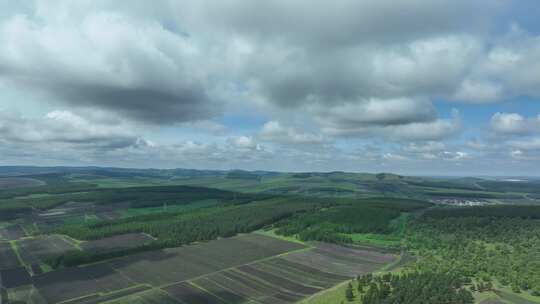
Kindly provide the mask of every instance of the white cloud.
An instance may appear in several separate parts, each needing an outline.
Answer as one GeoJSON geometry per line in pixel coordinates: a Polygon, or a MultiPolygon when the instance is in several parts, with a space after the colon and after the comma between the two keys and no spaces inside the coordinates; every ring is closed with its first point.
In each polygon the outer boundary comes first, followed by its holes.
{"type": "Polygon", "coordinates": [[[491,117],[490,124],[492,131],[498,134],[505,135],[525,135],[537,133],[540,133],[540,114],[535,117],[531,117],[527,118],[517,113],[505,113],[497,112],[491,117]]]}
{"type": "Polygon", "coordinates": [[[462,123],[458,112],[449,117],[441,114],[439,104],[447,100],[474,103],[502,102],[516,96],[540,97],[540,37],[535,29],[529,32],[516,25],[508,26],[512,18],[520,23],[522,16],[507,17],[508,10],[519,3],[505,0],[397,0],[393,2],[342,0],[314,5],[310,0],[268,2],[195,0],[159,2],[83,0],[33,1],[0,4],[0,69],[1,105],[40,117],[0,114],[0,149],[2,156],[16,158],[19,150],[21,158],[38,160],[48,157],[89,162],[148,164],[152,160],[167,166],[263,165],[278,149],[281,162],[295,168],[307,163],[330,169],[334,164],[349,168],[347,161],[404,161],[413,167],[416,161],[435,164],[440,160],[459,163],[483,153],[491,160],[509,160],[512,152],[522,160],[531,159],[536,150],[540,118],[514,113],[496,113],[491,120],[490,135],[478,141],[459,142],[462,127],[477,127],[480,122],[462,123]],[[362,149],[361,145],[373,145],[378,149],[362,149]]]}
{"type": "MultiPolygon", "coordinates": [[[[0,70],[0,79],[18,89],[35,91],[36,96],[46,96],[51,103],[60,102],[65,105],[106,110],[120,114],[127,118],[158,124],[198,120],[213,116],[220,106],[209,97],[210,89],[205,87],[209,71],[201,66],[205,56],[193,41],[165,29],[159,22],[135,18],[117,11],[88,11],[78,20],[63,18],[59,20],[45,18],[46,22],[33,15],[15,15],[0,22],[0,70]]],[[[47,10],[37,12],[46,15],[54,12],[47,10]]]]}
{"type": "Polygon", "coordinates": [[[460,161],[468,159],[472,158],[471,157],[467,152],[459,151],[444,151],[442,154],[443,158],[447,160],[456,161],[460,161]]]}
{"type": "Polygon", "coordinates": [[[319,134],[303,132],[291,127],[286,127],[282,126],[279,122],[275,121],[269,121],[264,124],[261,130],[258,134],[258,137],[262,140],[276,143],[289,144],[321,144],[327,141],[323,136],[319,134]]]}
{"type": "Polygon", "coordinates": [[[402,155],[397,154],[393,153],[384,153],[382,156],[382,157],[384,160],[395,161],[403,161],[408,160],[408,158],[402,155]]]}
{"type": "Polygon", "coordinates": [[[440,140],[450,137],[458,133],[461,129],[461,120],[458,112],[454,110],[450,119],[437,118],[425,121],[420,119],[417,121],[414,120],[410,121],[405,120],[401,123],[394,122],[394,124],[386,124],[382,123],[378,125],[352,124],[346,121],[345,124],[341,124],[341,121],[330,116],[333,124],[323,127],[323,131],[327,134],[337,136],[382,136],[388,139],[395,140],[429,141],[440,140]]]}
{"type": "Polygon", "coordinates": [[[461,121],[458,114],[456,114],[450,119],[440,119],[430,122],[417,122],[400,126],[390,126],[382,129],[382,134],[398,140],[413,140],[417,141],[422,140],[426,140],[430,141],[437,140],[442,140],[457,134],[461,129],[461,121]]]}
{"type": "Polygon", "coordinates": [[[503,89],[501,85],[484,80],[475,81],[470,79],[465,79],[460,85],[457,91],[453,97],[455,99],[468,102],[479,103],[484,103],[495,102],[503,97],[503,89]]]}
{"type": "Polygon", "coordinates": [[[436,118],[436,110],[430,102],[424,99],[399,98],[397,99],[370,99],[353,103],[347,103],[320,110],[319,117],[320,120],[330,119],[330,124],[346,126],[350,125],[354,127],[358,126],[381,125],[397,125],[423,121],[430,121],[436,118]]]}
{"type": "Polygon", "coordinates": [[[132,127],[121,122],[108,119],[104,117],[99,118],[91,114],[86,117],[81,116],[66,110],[57,110],[47,113],[43,118],[30,119],[15,113],[5,112],[0,112],[0,138],[10,142],[25,142],[48,143],[54,142],[87,145],[109,146],[128,145],[132,144],[138,137],[131,131],[132,127]]]}
{"type": "Polygon", "coordinates": [[[240,149],[249,150],[261,150],[261,146],[256,142],[254,138],[247,136],[239,136],[237,137],[231,138],[230,142],[231,142],[232,146],[233,146],[240,149]]]}
{"type": "Polygon", "coordinates": [[[410,143],[406,146],[404,148],[405,151],[413,153],[419,153],[438,152],[443,150],[447,147],[446,146],[445,144],[441,142],[428,141],[426,142],[417,143],[415,142],[410,143]]]}
{"type": "Polygon", "coordinates": [[[185,126],[193,128],[197,130],[208,132],[214,134],[222,134],[226,133],[227,129],[227,127],[220,123],[214,121],[208,120],[200,120],[202,121],[197,121],[186,123],[185,123],[181,126],[185,126]]]}
{"type": "Polygon", "coordinates": [[[492,147],[494,147],[482,141],[480,141],[476,139],[472,139],[472,140],[467,141],[465,145],[469,148],[476,150],[480,150],[479,151],[488,149],[492,147]]]}
{"type": "Polygon", "coordinates": [[[497,39],[490,44],[485,46],[486,52],[477,58],[477,62],[473,64],[454,96],[456,99],[468,102],[494,102],[517,96],[540,96],[540,36],[528,33],[515,24],[510,27],[507,34],[497,39]]]}
{"type": "Polygon", "coordinates": [[[521,150],[528,151],[536,150],[540,151],[540,137],[533,137],[533,138],[518,140],[513,140],[509,142],[509,145],[514,148],[521,150]]]}

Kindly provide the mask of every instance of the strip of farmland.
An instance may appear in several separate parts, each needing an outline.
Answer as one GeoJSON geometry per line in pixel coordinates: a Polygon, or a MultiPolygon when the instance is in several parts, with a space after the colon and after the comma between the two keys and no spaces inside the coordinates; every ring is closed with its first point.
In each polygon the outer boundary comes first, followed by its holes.
{"type": "Polygon", "coordinates": [[[14,268],[20,265],[19,261],[9,242],[0,242],[0,270],[3,269],[14,268]]]}
{"type": "Polygon", "coordinates": [[[289,254],[284,257],[288,261],[304,265],[304,266],[313,267],[323,271],[349,277],[353,277],[359,274],[372,272],[395,260],[396,256],[388,253],[379,253],[370,250],[356,249],[340,246],[332,245],[328,248],[326,244],[323,244],[313,250],[300,252],[296,252],[289,254]]]}
{"type": "Polygon", "coordinates": [[[282,256],[263,260],[219,272],[190,281],[191,285],[187,285],[183,282],[166,288],[180,303],[225,303],[229,304],[244,303],[283,304],[294,303],[306,297],[350,279],[354,276],[373,271],[396,259],[395,255],[368,250],[318,243],[315,248],[288,253],[282,256]],[[198,287],[190,293],[185,288],[198,287]],[[206,298],[209,302],[199,302],[206,298]],[[309,261],[317,262],[312,265],[309,261]],[[330,263],[323,266],[322,263],[330,263]]]}
{"type": "Polygon", "coordinates": [[[167,286],[163,289],[180,303],[202,303],[231,304],[242,303],[285,304],[294,303],[306,297],[347,280],[354,276],[363,274],[379,268],[395,259],[395,255],[368,250],[318,243],[315,248],[288,253],[282,256],[261,260],[207,275],[194,279],[167,286]],[[301,256],[309,261],[331,263],[324,266],[297,261],[301,256]],[[328,271],[318,269],[328,267],[328,271]],[[345,271],[346,267],[354,270],[345,271]]]}
{"type": "Polygon", "coordinates": [[[122,289],[141,284],[147,284],[155,287],[169,285],[207,275],[228,268],[239,266],[287,252],[307,248],[303,245],[260,235],[241,235],[232,238],[222,239],[200,244],[137,254],[102,263],[81,267],[67,268],[38,275],[34,277],[34,283],[39,291],[48,303],[56,303],[76,298],[122,289]]]}
{"type": "Polygon", "coordinates": [[[27,271],[24,267],[15,267],[17,268],[6,269],[0,270],[0,287],[7,288],[14,288],[26,285],[31,284],[31,280],[30,276],[27,271]]]}
{"type": "Polygon", "coordinates": [[[247,234],[193,245],[136,254],[96,264],[79,267],[66,268],[33,276],[32,281],[39,294],[48,303],[100,303],[106,300],[109,303],[156,303],[152,297],[156,295],[166,303],[193,304],[201,303],[230,304],[242,303],[277,304],[285,304],[294,303],[313,294],[333,286],[360,274],[373,271],[394,260],[394,255],[373,251],[319,243],[312,247],[258,234],[247,234]]]}
{"type": "Polygon", "coordinates": [[[49,258],[65,252],[78,249],[74,245],[57,235],[52,235],[50,236],[41,236],[33,238],[28,238],[22,239],[17,242],[21,256],[25,264],[29,265],[32,264],[40,264],[44,262],[49,258]]]}

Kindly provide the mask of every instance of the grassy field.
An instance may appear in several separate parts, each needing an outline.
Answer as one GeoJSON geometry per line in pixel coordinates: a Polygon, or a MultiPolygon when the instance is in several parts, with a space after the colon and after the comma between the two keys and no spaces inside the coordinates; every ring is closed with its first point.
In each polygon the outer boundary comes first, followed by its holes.
{"type": "Polygon", "coordinates": [[[371,245],[379,247],[384,247],[395,248],[399,247],[401,241],[401,237],[394,235],[367,233],[356,233],[352,234],[343,234],[352,238],[353,243],[361,245],[371,245]]]}

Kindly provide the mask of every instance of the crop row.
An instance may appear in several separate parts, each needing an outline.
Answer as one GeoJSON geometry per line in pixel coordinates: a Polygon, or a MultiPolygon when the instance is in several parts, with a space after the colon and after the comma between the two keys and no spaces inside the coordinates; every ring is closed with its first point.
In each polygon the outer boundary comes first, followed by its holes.
{"type": "Polygon", "coordinates": [[[192,279],[228,268],[242,265],[290,251],[305,248],[303,245],[260,235],[240,235],[240,236],[193,245],[170,249],[140,253],[112,260],[107,262],[81,267],[70,267],[34,276],[34,283],[41,294],[50,303],[55,303],[98,293],[109,292],[139,284],[146,284],[158,287],[192,279]]]}
{"type": "Polygon", "coordinates": [[[280,304],[294,303],[310,295],[331,287],[352,277],[351,272],[345,269],[353,269],[356,275],[371,271],[394,259],[393,255],[372,251],[344,247],[333,245],[320,244],[317,248],[293,252],[280,256],[237,267],[205,276],[204,277],[167,286],[164,290],[181,303],[239,304],[243,303],[280,304]],[[320,264],[308,262],[320,259],[320,264]],[[359,257],[355,261],[353,257],[359,257]],[[324,263],[326,267],[320,267],[324,263]],[[303,260],[297,259],[302,256],[303,260]]]}

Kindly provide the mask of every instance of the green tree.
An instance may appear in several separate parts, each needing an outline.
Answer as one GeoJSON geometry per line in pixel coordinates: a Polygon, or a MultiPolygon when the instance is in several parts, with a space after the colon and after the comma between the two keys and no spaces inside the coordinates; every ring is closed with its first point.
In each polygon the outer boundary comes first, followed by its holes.
{"type": "Polygon", "coordinates": [[[354,300],[354,296],[352,287],[351,283],[349,283],[346,289],[345,294],[346,297],[348,301],[352,301],[354,300]]]}

